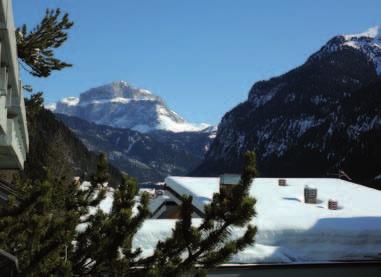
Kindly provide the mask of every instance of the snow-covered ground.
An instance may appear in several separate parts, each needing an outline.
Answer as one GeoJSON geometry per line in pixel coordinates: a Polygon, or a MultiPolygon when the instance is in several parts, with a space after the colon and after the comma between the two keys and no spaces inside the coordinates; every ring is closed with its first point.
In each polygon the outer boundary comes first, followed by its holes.
{"type": "MultiPolygon", "coordinates": [[[[287,178],[287,187],[279,187],[277,178],[256,178],[252,185],[250,194],[257,199],[256,209],[258,216],[251,221],[258,229],[255,245],[246,249],[232,258],[231,263],[280,263],[375,259],[381,257],[381,192],[339,179],[321,178],[308,179],[302,178],[287,178]],[[303,199],[303,190],[306,185],[318,188],[318,204],[304,204],[303,199]],[[328,210],[327,203],[329,199],[339,200],[339,210],[328,210]]],[[[205,203],[209,202],[214,192],[218,191],[219,178],[168,177],[165,183],[180,194],[193,194],[193,204],[201,210],[205,203]]],[[[147,220],[134,238],[134,247],[141,247],[145,255],[152,253],[157,241],[164,239],[170,234],[176,220],[147,220]]],[[[243,229],[236,228],[232,232],[232,237],[237,237],[243,234],[243,229]]],[[[202,219],[194,219],[193,224],[199,224],[202,219]]]]}

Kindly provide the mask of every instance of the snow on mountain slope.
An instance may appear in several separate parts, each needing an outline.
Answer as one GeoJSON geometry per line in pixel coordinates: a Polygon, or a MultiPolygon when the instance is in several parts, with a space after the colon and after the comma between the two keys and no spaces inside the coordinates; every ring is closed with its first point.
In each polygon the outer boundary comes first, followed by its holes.
{"type": "Polygon", "coordinates": [[[174,132],[194,132],[201,131],[211,126],[205,123],[197,124],[189,123],[176,113],[168,108],[161,98],[144,89],[135,88],[123,80],[88,90],[81,94],[79,98],[75,97],[70,97],[64,98],[59,102],[47,105],[46,108],[50,109],[55,112],[78,117],[87,120],[87,121],[119,128],[129,128],[143,133],[147,133],[156,130],[162,130],[174,132]]]}
{"type": "Polygon", "coordinates": [[[360,51],[366,55],[369,59],[375,65],[378,75],[381,75],[381,39],[380,28],[379,26],[375,26],[362,33],[356,34],[344,35],[340,35],[335,37],[327,43],[317,55],[319,57],[323,54],[337,51],[345,47],[350,47],[360,51]]]}
{"type": "Polygon", "coordinates": [[[379,160],[381,131],[381,74],[380,69],[381,61],[380,34],[378,28],[372,28],[367,32],[355,35],[341,35],[333,37],[304,63],[284,74],[254,84],[249,93],[247,101],[241,103],[225,114],[219,124],[217,134],[206,154],[204,162],[191,174],[201,176],[214,176],[224,173],[240,173],[244,152],[255,149],[257,156],[257,164],[262,176],[270,177],[279,176],[292,176],[305,177],[330,175],[340,169],[349,173],[351,177],[358,182],[381,189],[380,185],[374,181],[374,177],[380,175],[381,169],[379,160]]]}

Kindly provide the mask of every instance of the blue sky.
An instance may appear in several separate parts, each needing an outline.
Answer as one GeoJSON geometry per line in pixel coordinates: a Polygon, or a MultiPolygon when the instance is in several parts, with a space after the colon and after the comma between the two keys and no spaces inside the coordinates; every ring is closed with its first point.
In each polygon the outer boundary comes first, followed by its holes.
{"type": "Polygon", "coordinates": [[[46,102],[52,102],[67,96],[76,96],[87,89],[116,80],[124,80],[138,87],[148,89],[160,96],[167,102],[168,106],[190,121],[217,124],[225,112],[246,99],[250,87],[257,81],[281,74],[304,62],[309,55],[316,51],[329,39],[336,34],[355,33],[364,31],[370,27],[381,24],[381,0],[321,0],[317,1],[301,0],[266,0],[261,1],[247,0],[194,0],[190,1],[172,0],[32,0],[13,0],[16,25],[37,23],[47,7],[52,8],[58,7],[68,12],[75,23],[66,45],[57,51],[57,56],[74,64],[74,67],[54,74],[48,78],[41,79],[33,78],[24,73],[23,82],[33,85],[35,90],[45,91],[46,102]]]}

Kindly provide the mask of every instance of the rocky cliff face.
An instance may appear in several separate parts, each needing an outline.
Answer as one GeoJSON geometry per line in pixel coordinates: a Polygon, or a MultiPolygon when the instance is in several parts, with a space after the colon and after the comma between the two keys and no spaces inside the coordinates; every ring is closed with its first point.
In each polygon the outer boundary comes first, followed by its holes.
{"type": "Polygon", "coordinates": [[[355,35],[338,36],[333,38],[301,66],[283,75],[254,84],[246,101],[225,114],[219,126],[216,138],[212,144],[203,163],[193,174],[198,175],[215,175],[225,172],[238,172],[242,164],[242,154],[248,150],[256,150],[258,157],[258,163],[262,176],[327,176],[342,168],[357,181],[372,182],[381,172],[381,81],[379,76],[381,72],[381,38],[376,27],[367,32],[355,35]]]}

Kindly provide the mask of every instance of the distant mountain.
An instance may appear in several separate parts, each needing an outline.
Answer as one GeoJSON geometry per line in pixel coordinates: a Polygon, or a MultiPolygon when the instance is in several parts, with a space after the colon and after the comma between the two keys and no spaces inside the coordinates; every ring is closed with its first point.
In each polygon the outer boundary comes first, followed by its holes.
{"type": "Polygon", "coordinates": [[[197,124],[193,124],[186,121],[176,113],[168,108],[163,100],[159,97],[144,89],[135,88],[124,81],[119,81],[88,90],[81,94],[79,98],[73,97],[67,97],[56,103],[45,106],[57,113],[75,116],[93,123],[105,125],[118,128],[128,128],[143,133],[147,133],[156,130],[161,130],[175,132],[200,131],[211,126],[205,123],[197,124]]]}
{"type": "Polygon", "coordinates": [[[107,153],[110,162],[116,167],[128,174],[137,178],[139,182],[154,181],[152,182],[163,181],[166,176],[171,175],[185,175],[200,164],[216,132],[215,128],[211,128],[198,132],[180,132],[176,133],[160,130],[144,134],[130,129],[115,128],[110,126],[91,123],[79,118],[56,113],[56,117],[71,129],[76,135],[91,151],[107,153]]]}
{"type": "Polygon", "coordinates": [[[334,176],[341,168],[356,181],[375,186],[381,175],[381,37],[377,26],[364,33],[353,35],[341,35],[333,38],[301,66],[271,80],[256,82],[249,93],[248,100],[240,104],[225,114],[219,126],[216,138],[211,145],[204,162],[191,174],[196,175],[217,175],[224,172],[238,172],[242,164],[242,154],[248,150],[256,150],[259,168],[262,176],[268,177],[273,176],[305,177],[334,176]]]}
{"type": "MultiPolygon", "coordinates": [[[[53,176],[65,176],[67,182],[71,183],[74,176],[79,176],[87,180],[95,173],[98,159],[98,155],[87,148],[65,124],[58,120],[52,112],[42,108],[38,109],[30,100],[26,100],[26,104],[30,145],[30,150],[27,156],[24,169],[20,175],[32,179],[41,179],[46,173],[47,168],[53,176]]],[[[115,167],[110,165],[109,169],[111,177],[111,185],[121,184],[122,176],[121,172],[115,167]]]]}

